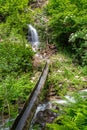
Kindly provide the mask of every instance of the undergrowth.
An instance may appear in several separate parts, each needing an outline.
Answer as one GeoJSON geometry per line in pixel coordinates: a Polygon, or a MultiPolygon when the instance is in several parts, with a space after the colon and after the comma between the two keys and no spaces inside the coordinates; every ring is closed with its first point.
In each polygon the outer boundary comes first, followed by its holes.
{"type": "Polygon", "coordinates": [[[67,105],[67,106],[62,107],[62,109],[60,113],[60,117],[59,115],[54,122],[55,123],[49,124],[47,124],[47,130],[87,130],[87,122],[86,124],[87,120],[87,99],[83,99],[80,97],[76,97],[76,103],[72,103],[67,105]]]}
{"type": "Polygon", "coordinates": [[[30,94],[32,89],[34,86],[36,82],[37,81],[32,81],[31,77],[33,76],[33,67],[32,63],[34,52],[33,54],[30,44],[27,48],[25,44],[7,41],[0,43],[0,113],[2,113],[2,115],[9,115],[12,119],[12,117],[17,115],[18,111],[18,109],[22,103],[23,106],[25,100],[26,100],[28,95],[30,94]],[[15,110],[14,108],[15,105],[15,110]]]}
{"type": "Polygon", "coordinates": [[[63,95],[67,93],[67,91],[71,91],[75,90],[75,91],[85,88],[87,88],[87,72],[86,74],[87,70],[86,72],[87,67],[86,66],[82,68],[83,67],[75,65],[72,61],[72,59],[67,56],[65,56],[60,53],[58,54],[57,55],[52,57],[51,60],[50,71],[49,75],[48,82],[50,85],[54,86],[57,95],[63,95]]]}
{"type": "MultiPolygon", "coordinates": [[[[56,55],[51,57],[50,70],[48,77],[48,86],[52,86],[53,87],[55,91],[57,96],[63,99],[65,99],[65,95],[72,95],[74,97],[75,101],[74,103],[69,103],[65,105],[58,105],[58,108],[61,108],[56,112],[58,113],[58,117],[55,119],[53,123],[47,125],[45,129],[48,130],[87,130],[87,96],[84,97],[86,98],[82,98],[79,92],[82,90],[87,88],[87,67],[82,67],[77,65],[72,62],[72,59],[65,55],[61,53],[60,53],[56,55]]],[[[87,93],[84,94],[87,95],[87,93]]]]}

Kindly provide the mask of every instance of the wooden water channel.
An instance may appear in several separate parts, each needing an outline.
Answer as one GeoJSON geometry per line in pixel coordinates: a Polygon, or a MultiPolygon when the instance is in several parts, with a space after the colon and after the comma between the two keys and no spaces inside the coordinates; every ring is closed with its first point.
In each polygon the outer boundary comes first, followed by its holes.
{"type": "Polygon", "coordinates": [[[29,97],[25,103],[25,104],[21,112],[17,117],[14,122],[10,130],[29,130],[30,125],[36,109],[39,103],[39,99],[40,99],[41,92],[45,84],[47,77],[49,69],[49,63],[46,63],[39,79],[37,83],[29,97]]]}

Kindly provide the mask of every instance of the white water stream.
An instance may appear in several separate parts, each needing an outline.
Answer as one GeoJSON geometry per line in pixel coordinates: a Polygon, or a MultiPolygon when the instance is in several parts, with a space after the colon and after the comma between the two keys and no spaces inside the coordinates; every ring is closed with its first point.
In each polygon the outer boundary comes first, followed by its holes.
{"type": "Polygon", "coordinates": [[[28,26],[28,41],[31,43],[33,51],[36,51],[38,49],[39,43],[39,39],[37,31],[30,23],[28,26]]]}

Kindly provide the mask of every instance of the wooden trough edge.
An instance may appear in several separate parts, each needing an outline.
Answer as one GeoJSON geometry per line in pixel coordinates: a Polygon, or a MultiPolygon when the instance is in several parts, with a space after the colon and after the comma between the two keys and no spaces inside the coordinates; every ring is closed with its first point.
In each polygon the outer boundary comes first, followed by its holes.
{"type": "Polygon", "coordinates": [[[21,112],[17,117],[14,122],[11,128],[9,129],[12,130],[29,130],[30,125],[34,114],[39,102],[39,97],[44,86],[46,81],[49,69],[49,64],[47,61],[46,63],[39,79],[37,83],[34,88],[29,97],[25,103],[23,108],[21,112]]]}

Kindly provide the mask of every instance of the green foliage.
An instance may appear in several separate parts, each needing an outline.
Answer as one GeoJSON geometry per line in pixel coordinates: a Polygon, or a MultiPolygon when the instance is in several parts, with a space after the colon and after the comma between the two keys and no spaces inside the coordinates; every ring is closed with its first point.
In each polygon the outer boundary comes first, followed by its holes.
{"type": "Polygon", "coordinates": [[[86,130],[87,128],[87,122],[86,124],[87,120],[87,99],[84,99],[86,100],[80,98],[75,104],[69,104],[71,105],[64,108],[63,109],[63,114],[62,112],[61,116],[58,117],[53,124],[48,124],[49,129],[48,127],[48,129],[53,130],[86,130]]]}
{"type": "Polygon", "coordinates": [[[83,65],[83,66],[86,65],[87,65],[87,30],[85,29],[81,29],[83,30],[80,30],[75,33],[70,35],[69,41],[73,43],[73,48],[76,54],[74,57],[74,60],[79,59],[79,63],[83,65]]]}
{"type": "Polygon", "coordinates": [[[13,77],[15,76],[8,75],[5,79],[4,78],[0,84],[0,112],[9,114],[9,115],[9,116],[13,117],[17,117],[16,116],[18,113],[18,108],[19,108],[21,104],[23,104],[29,95],[31,91],[35,84],[35,82],[31,82],[31,78],[32,74],[26,73],[23,74],[19,76],[13,77]],[[9,112],[8,107],[9,105],[10,113],[9,112]],[[15,110],[14,108],[15,105],[15,110]]]}
{"type": "Polygon", "coordinates": [[[32,71],[32,61],[33,53],[30,46],[26,47],[26,45],[16,43],[12,43],[6,42],[8,43],[0,43],[0,62],[1,60],[0,68],[0,72],[2,75],[2,77],[8,74],[17,72],[18,73],[23,72],[32,71]]]}
{"type": "Polygon", "coordinates": [[[1,42],[0,45],[0,112],[6,113],[10,115],[11,116],[16,115],[18,112],[18,106],[25,101],[25,100],[31,91],[34,85],[29,79],[31,78],[31,72],[33,72],[32,63],[33,53],[31,48],[29,44],[26,48],[27,41],[26,43],[26,40],[24,44],[21,42],[20,44],[20,38],[18,42],[18,37],[17,39],[9,40],[8,40],[5,42],[1,42]],[[14,109],[13,110],[14,103],[17,107],[14,109]],[[10,114],[9,112],[10,110],[10,114]]]}
{"type": "Polygon", "coordinates": [[[72,60],[68,57],[65,56],[61,54],[57,54],[57,55],[51,58],[52,65],[50,66],[50,70],[48,78],[48,82],[49,86],[53,86],[54,90],[55,88],[56,94],[56,95],[60,96],[59,95],[63,96],[63,95],[67,94],[67,91],[79,90],[83,88],[86,88],[87,84],[86,86],[87,82],[86,83],[87,70],[86,72],[87,68],[86,65],[84,68],[77,66],[79,67],[75,67],[72,63],[72,60]]]}
{"type": "Polygon", "coordinates": [[[0,99],[3,99],[3,103],[6,98],[7,101],[7,98],[9,102],[15,101],[15,102],[19,100],[21,101],[19,102],[23,102],[29,94],[30,93],[32,88],[33,88],[34,83],[33,83],[30,81],[31,75],[27,73],[25,74],[23,74],[19,77],[13,78],[15,77],[11,76],[8,75],[3,81],[0,85],[0,99]]]}
{"type": "Polygon", "coordinates": [[[14,27],[16,30],[18,35],[19,34],[23,35],[24,32],[23,32],[26,27],[27,29],[27,24],[30,24],[28,23],[33,22],[32,16],[32,12],[30,11],[30,7],[28,5],[29,1],[27,0],[22,1],[20,0],[13,0],[15,1],[9,0],[5,0],[3,1],[1,0],[0,3],[1,6],[0,11],[1,24],[0,27],[0,32],[2,32],[1,36],[2,40],[3,38],[10,35],[11,33],[11,31],[14,27]]]}
{"type": "Polygon", "coordinates": [[[86,15],[87,9],[87,1],[85,0],[78,0],[74,1],[70,0],[65,0],[59,1],[61,0],[56,0],[55,2],[52,0],[50,0],[47,6],[46,10],[49,17],[49,34],[51,29],[52,34],[51,32],[52,41],[53,40],[58,44],[59,42],[61,46],[65,47],[70,51],[72,51],[75,56],[80,64],[85,65],[87,64],[87,55],[86,51],[87,47],[86,43],[87,39],[86,40],[87,26],[86,28],[87,22],[87,13],[86,15]]]}
{"type": "MultiPolygon", "coordinates": [[[[58,95],[58,99],[60,99],[62,97],[65,101],[65,95],[68,95],[73,98],[73,96],[76,102],[74,103],[69,103],[67,99],[66,98],[67,104],[58,104],[58,108],[60,108],[57,112],[59,116],[50,124],[47,124],[46,130],[86,130],[87,128],[87,96],[87,92],[79,93],[80,90],[86,88],[87,88],[87,66],[83,67],[79,66],[74,66],[74,64],[72,64],[72,59],[70,58],[66,55],[60,53],[56,54],[58,55],[52,56],[51,60],[50,71],[48,77],[48,86],[52,87],[52,90],[55,91],[55,94],[58,95]],[[82,99],[83,95],[85,98],[82,99]],[[78,91],[78,95],[77,93],[78,91]]],[[[53,99],[55,103],[55,99],[53,97],[53,99]]]]}

